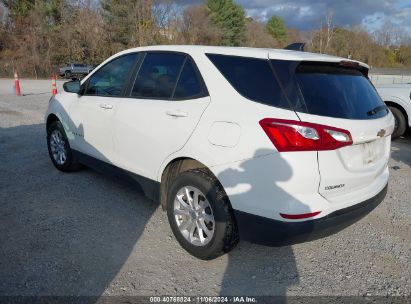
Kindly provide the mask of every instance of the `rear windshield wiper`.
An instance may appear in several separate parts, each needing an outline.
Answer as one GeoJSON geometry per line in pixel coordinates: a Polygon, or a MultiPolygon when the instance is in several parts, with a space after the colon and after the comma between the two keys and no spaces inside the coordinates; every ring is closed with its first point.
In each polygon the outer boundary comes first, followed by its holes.
{"type": "Polygon", "coordinates": [[[371,110],[367,112],[368,117],[369,116],[372,116],[383,110],[386,110],[387,112],[387,107],[384,105],[380,106],[378,106],[371,110]]]}

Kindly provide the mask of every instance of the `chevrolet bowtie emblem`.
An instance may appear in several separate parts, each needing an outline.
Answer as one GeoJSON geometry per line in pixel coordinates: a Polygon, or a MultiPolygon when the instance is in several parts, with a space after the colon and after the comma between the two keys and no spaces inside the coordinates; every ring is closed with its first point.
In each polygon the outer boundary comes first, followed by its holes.
{"type": "Polygon", "coordinates": [[[383,129],[381,129],[377,134],[377,136],[382,137],[380,138],[384,137],[384,136],[386,133],[387,132],[383,129]]]}

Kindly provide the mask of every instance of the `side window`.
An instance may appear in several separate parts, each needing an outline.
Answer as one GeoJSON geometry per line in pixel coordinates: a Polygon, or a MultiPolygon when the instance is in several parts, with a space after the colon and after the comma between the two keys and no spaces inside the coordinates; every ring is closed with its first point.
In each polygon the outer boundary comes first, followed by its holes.
{"type": "Polygon", "coordinates": [[[279,79],[282,84],[285,91],[292,105],[296,111],[306,112],[308,111],[302,95],[300,89],[296,84],[295,77],[295,70],[300,63],[300,61],[280,60],[271,60],[271,63],[275,70],[279,79]]]}
{"type": "Polygon", "coordinates": [[[239,93],[246,98],[258,102],[277,107],[288,109],[291,108],[279,84],[275,77],[268,60],[264,59],[222,55],[211,54],[207,54],[207,56],[220,72],[237,91],[239,93]]]}
{"type": "Polygon", "coordinates": [[[185,55],[173,53],[148,53],[145,58],[136,77],[136,79],[130,96],[136,97],[162,99],[170,99],[176,85],[177,79],[180,74],[181,69],[186,57],[185,55]]]}
{"type": "Polygon", "coordinates": [[[91,76],[88,82],[87,88],[85,93],[86,95],[109,96],[120,96],[125,85],[128,76],[139,54],[128,54],[130,55],[125,55],[113,60],[102,67],[91,76]]]}
{"type": "Polygon", "coordinates": [[[191,61],[187,59],[185,63],[179,79],[177,84],[173,98],[181,99],[184,98],[188,98],[198,96],[202,93],[202,85],[199,79],[191,61]]]}

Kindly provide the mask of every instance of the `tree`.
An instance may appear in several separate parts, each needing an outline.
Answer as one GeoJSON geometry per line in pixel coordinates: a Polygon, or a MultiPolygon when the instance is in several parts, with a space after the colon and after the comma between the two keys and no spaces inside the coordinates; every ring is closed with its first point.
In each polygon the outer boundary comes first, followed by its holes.
{"type": "Polygon", "coordinates": [[[23,17],[27,16],[30,11],[33,7],[36,1],[34,0],[1,0],[1,1],[5,7],[9,10],[11,19],[12,18],[19,17],[23,17]]]}
{"type": "Polygon", "coordinates": [[[234,3],[233,0],[207,0],[207,6],[210,11],[211,17],[214,23],[220,30],[222,34],[221,41],[221,45],[234,46],[238,46],[242,44],[245,38],[246,27],[245,26],[245,14],[244,9],[240,6],[234,3]]]}
{"type": "Polygon", "coordinates": [[[104,22],[99,12],[89,7],[76,7],[64,10],[63,17],[66,21],[53,31],[51,39],[53,40],[52,51],[52,62],[58,64],[66,62],[82,62],[91,64],[95,64],[99,63],[110,55],[111,49],[102,43],[105,39],[104,22]]]}
{"type": "Polygon", "coordinates": [[[307,41],[307,47],[312,51],[356,59],[377,67],[411,67],[411,35],[394,23],[386,23],[373,35],[359,27],[349,28],[333,27],[332,14],[326,15],[318,29],[309,33],[286,28],[283,20],[275,16],[266,24],[251,18],[245,18],[244,10],[232,0],[208,0],[202,5],[190,5],[181,13],[181,7],[171,0],[0,0],[0,76],[12,77],[14,68],[24,77],[50,77],[50,68],[70,61],[97,64],[118,51],[137,46],[160,44],[193,44],[268,47],[280,47],[288,42],[307,41]]]}
{"type": "Polygon", "coordinates": [[[104,21],[104,25],[107,36],[106,35],[107,42],[110,47],[112,53],[125,48],[129,45],[129,41],[132,31],[130,24],[131,12],[134,11],[135,1],[126,1],[106,0],[102,0],[101,3],[102,10],[102,14],[104,21]]]}
{"type": "Polygon", "coordinates": [[[304,41],[302,38],[301,33],[298,29],[292,28],[287,28],[287,44],[291,44],[292,43],[304,41]]]}
{"type": "Polygon", "coordinates": [[[411,46],[409,43],[408,45],[404,45],[399,48],[398,50],[397,59],[399,63],[405,66],[410,67],[411,67],[411,46]]]}
{"type": "Polygon", "coordinates": [[[132,0],[128,1],[108,0],[101,0],[102,14],[107,35],[106,37],[107,43],[111,48],[111,54],[126,48],[152,44],[155,43],[159,33],[159,28],[153,15],[154,4],[152,0],[132,0]]]}
{"type": "Polygon", "coordinates": [[[272,16],[268,21],[266,25],[266,29],[269,34],[282,44],[285,44],[288,36],[287,29],[284,22],[280,17],[276,16],[272,16]]]}
{"type": "Polygon", "coordinates": [[[255,47],[274,48],[279,46],[279,42],[265,30],[264,24],[260,22],[256,21],[251,18],[247,18],[246,25],[247,29],[246,36],[245,45],[251,47],[255,47]]]}
{"type": "Polygon", "coordinates": [[[7,29],[5,25],[6,23],[3,16],[5,15],[4,10],[0,3],[0,54],[7,46],[7,42],[8,36],[7,29]]]}
{"type": "Polygon", "coordinates": [[[221,41],[221,32],[219,28],[214,24],[210,15],[210,10],[208,10],[206,6],[201,5],[197,6],[189,7],[184,11],[181,19],[179,25],[180,39],[176,42],[180,43],[187,44],[214,45],[219,45],[221,41]]]}

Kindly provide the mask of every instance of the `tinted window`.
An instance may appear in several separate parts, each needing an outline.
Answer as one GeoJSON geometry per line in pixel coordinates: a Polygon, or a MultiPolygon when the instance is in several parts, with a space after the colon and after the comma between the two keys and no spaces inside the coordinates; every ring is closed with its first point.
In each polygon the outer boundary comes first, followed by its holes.
{"type": "Polygon", "coordinates": [[[188,98],[198,96],[202,93],[202,87],[201,83],[198,78],[195,70],[190,60],[186,60],[175,90],[174,96],[173,97],[178,99],[183,98],[188,98]]]}
{"type": "Polygon", "coordinates": [[[275,77],[268,60],[262,59],[233,56],[231,56],[208,54],[208,57],[223,75],[238,92],[245,97],[252,100],[274,106],[288,109],[290,107],[275,77]]]}
{"type": "Polygon", "coordinates": [[[274,60],[271,60],[273,66],[279,79],[282,84],[284,89],[292,108],[296,111],[303,112],[307,112],[307,108],[299,88],[296,84],[295,77],[295,70],[300,63],[300,61],[275,60],[274,60]]]}
{"type": "Polygon", "coordinates": [[[131,93],[133,97],[153,98],[160,99],[170,99],[174,90],[178,76],[179,76],[182,66],[187,56],[181,54],[167,53],[148,53],[146,56],[138,73],[131,93]]]}
{"type": "Polygon", "coordinates": [[[383,102],[369,80],[358,70],[329,65],[320,64],[302,64],[297,67],[295,77],[302,94],[306,107],[307,112],[311,114],[350,119],[366,119],[384,117],[388,112],[383,102]]]}
{"type": "Polygon", "coordinates": [[[91,76],[89,80],[86,92],[87,95],[110,96],[120,96],[124,87],[129,74],[137,58],[138,54],[132,54],[128,55],[122,56],[108,63],[102,67],[91,76]]]}

